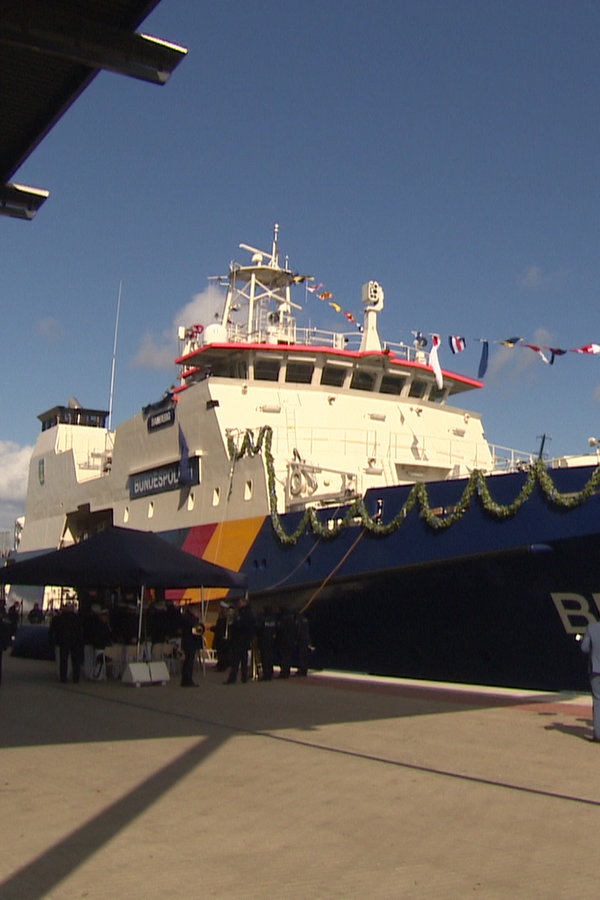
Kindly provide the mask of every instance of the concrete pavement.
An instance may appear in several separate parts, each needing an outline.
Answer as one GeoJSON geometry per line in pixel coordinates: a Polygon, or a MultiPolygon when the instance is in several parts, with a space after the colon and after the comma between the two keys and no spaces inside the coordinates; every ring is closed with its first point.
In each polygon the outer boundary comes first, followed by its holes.
{"type": "Polygon", "coordinates": [[[282,681],[223,687],[221,674],[209,670],[196,689],[181,689],[177,683],[137,688],[116,682],[59,684],[53,663],[5,656],[0,699],[0,805],[1,815],[0,898],[194,898],[352,898],[433,897],[595,897],[598,892],[595,866],[600,818],[600,746],[585,740],[591,732],[591,701],[587,696],[553,695],[318,674],[282,681]]]}

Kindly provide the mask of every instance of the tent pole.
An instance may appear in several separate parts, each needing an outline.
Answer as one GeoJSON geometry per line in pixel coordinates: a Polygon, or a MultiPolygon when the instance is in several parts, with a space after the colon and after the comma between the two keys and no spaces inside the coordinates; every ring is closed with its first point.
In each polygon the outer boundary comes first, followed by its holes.
{"type": "Polygon", "coordinates": [[[136,660],[138,663],[140,660],[140,648],[141,642],[142,624],[143,610],[145,591],[145,586],[141,585],[140,596],[139,604],[140,602],[138,621],[138,633],[137,637],[136,660]]]}

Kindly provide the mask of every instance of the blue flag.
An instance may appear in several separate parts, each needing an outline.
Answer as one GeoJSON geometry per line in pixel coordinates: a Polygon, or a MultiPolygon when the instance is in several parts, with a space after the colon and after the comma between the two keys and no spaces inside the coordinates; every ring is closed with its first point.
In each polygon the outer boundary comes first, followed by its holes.
{"type": "Polygon", "coordinates": [[[183,432],[180,425],[178,426],[179,444],[180,453],[179,472],[179,485],[185,485],[191,483],[191,476],[189,460],[189,449],[183,432]]]}
{"type": "Polygon", "coordinates": [[[487,371],[489,354],[489,342],[486,340],[482,340],[482,352],[478,372],[478,378],[482,379],[487,371]]]}

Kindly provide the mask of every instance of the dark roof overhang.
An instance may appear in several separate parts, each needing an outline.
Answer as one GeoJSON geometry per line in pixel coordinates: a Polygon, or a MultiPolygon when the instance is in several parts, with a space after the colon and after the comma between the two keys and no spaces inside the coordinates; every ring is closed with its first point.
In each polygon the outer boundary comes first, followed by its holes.
{"type": "Polygon", "coordinates": [[[100,70],[104,69],[163,85],[187,52],[186,48],[134,31],[161,0],[1,0],[0,14],[0,213],[30,220],[48,196],[48,192],[11,183],[10,179],[100,70]]]}

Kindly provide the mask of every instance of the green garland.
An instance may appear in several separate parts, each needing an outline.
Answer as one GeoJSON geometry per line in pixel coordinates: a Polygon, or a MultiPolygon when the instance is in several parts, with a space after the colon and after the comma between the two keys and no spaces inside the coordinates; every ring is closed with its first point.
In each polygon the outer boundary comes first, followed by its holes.
{"type": "Polygon", "coordinates": [[[481,470],[474,470],[471,474],[460,499],[449,512],[439,515],[431,509],[426,483],[417,483],[413,485],[400,511],[389,522],[384,523],[369,513],[362,498],[355,499],[347,509],[343,517],[334,523],[322,523],[314,507],[306,508],[295,531],[289,535],[284,529],[277,508],[275,469],[272,451],[272,427],[262,425],[255,443],[253,430],[247,430],[238,449],[231,435],[227,436],[228,451],[232,461],[240,460],[244,455],[256,456],[260,451],[264,455],[267,471],[267,480],[272,526],[282,544],[294,545],[308,528],[316,535],[324,539],[334,538],[359,519],[363,527],[372,534],[386,536],[398,530],[414,507],[418,505],[421,515],[429,527],[436,531],[446,529],[460,520],[468,510],[473,499],[478,499],[486,513],[497,519],[507,519],[515,515],[530,498],[537,484],[549,503],[558,508],[571,509],[584,504],[600,487],[600,465],[595,469],[583,489],[576,493],[562,494],[558,491],[543,461],[538,460],[530,465],[522,488],[512,503],[506,505],[498,504],[491,495],[486,474],[481,470]]]}

